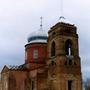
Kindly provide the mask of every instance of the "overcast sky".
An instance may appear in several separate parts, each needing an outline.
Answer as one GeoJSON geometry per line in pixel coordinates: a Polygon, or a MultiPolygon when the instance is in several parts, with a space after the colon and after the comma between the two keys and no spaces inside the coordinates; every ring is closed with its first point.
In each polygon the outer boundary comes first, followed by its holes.
{"type": "MultiPolygon", "coordinates": [[[[61,14],[61,1],[59,0],[0,0],[0,68],[2,68],[5,64],[12,65],[18,65],[24,63],[24,46],[27,42],[27,38],[30,33],[39,29],[40,22],[40,18],[42,15],[43,19],[43,29],[46,31],[48,31],[50,27],[57,23],[61,14]]],[[[66,19],[72,22],[76,25],[78,29],[79,39],[80,55],[82,64],[82,68],[83,76],[85,77],[89,77],[90,73],[90,0],[63,0],[63,14],[66,19]]]]}

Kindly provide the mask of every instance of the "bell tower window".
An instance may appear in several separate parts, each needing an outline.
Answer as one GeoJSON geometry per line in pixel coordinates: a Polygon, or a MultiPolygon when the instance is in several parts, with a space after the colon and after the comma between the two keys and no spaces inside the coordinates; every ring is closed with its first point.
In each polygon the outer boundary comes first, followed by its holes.
{"type": "Polygon", "coordinates": [[[73,55],[72,54],[72,45],[71,40],[67,40],[65,44],[65,54],[69,56],[73,55]]]}
{"type": "Polygon", "coordinates": [[[55,56],[55,42],[52,42],[51,49],[51,57],[54,56],[55,56]]]}

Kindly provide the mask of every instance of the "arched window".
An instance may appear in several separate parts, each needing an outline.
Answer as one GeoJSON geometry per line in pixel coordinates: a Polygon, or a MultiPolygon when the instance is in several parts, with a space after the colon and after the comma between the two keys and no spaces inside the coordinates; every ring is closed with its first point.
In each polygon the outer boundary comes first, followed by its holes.
{"type": "Polygon", "coordinates": [[[72,55],[72,43],[70,39],[66,41],[65,46],[65,54],[68,55],[72,55]]]}
{"type": "Polygon", "coordinates": [[[55,56],[55,42],[52,42],[51,49],[51,56],[55,56]]]}

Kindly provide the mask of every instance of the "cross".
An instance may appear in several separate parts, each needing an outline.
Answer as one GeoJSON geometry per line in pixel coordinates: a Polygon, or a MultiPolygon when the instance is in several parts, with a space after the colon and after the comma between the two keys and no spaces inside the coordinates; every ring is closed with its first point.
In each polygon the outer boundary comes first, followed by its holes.
{"type": "Polygon", "coordinates": [[[59,21],[61,19],[65,19],[63,15],[63,1],[65,0],[60,0],[60,10],[61,14],[60,12],[61,16],[59,17],[59,21]]]}
{"type": "Polygon", "coordinates": [[[43,17],[40,17],[41,21],[40,27],[42,28],[43,24],[42,26],[42,21],[43,17]]]}

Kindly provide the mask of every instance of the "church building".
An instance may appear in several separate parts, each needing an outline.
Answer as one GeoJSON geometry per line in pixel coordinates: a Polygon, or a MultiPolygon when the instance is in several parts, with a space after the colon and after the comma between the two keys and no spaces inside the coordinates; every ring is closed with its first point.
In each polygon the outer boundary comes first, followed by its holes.
{"type": "Polygon", "coordinates": [[[39,31],[31,33],[27,40],[28,42],[25,46],[25,62],[23,65],[17,66],[11,66],[5,65],[1,73],[2,90],[82,90],[82,81],[81,64],[81,60],[79,54],[79,45],[78,40],[77,27],[73,24],[67,21],[66,20],[66,19],[62,17],[59,22],[52,26],[48,32],[48,36],[42,28],[42,24],[39,31]]]}

